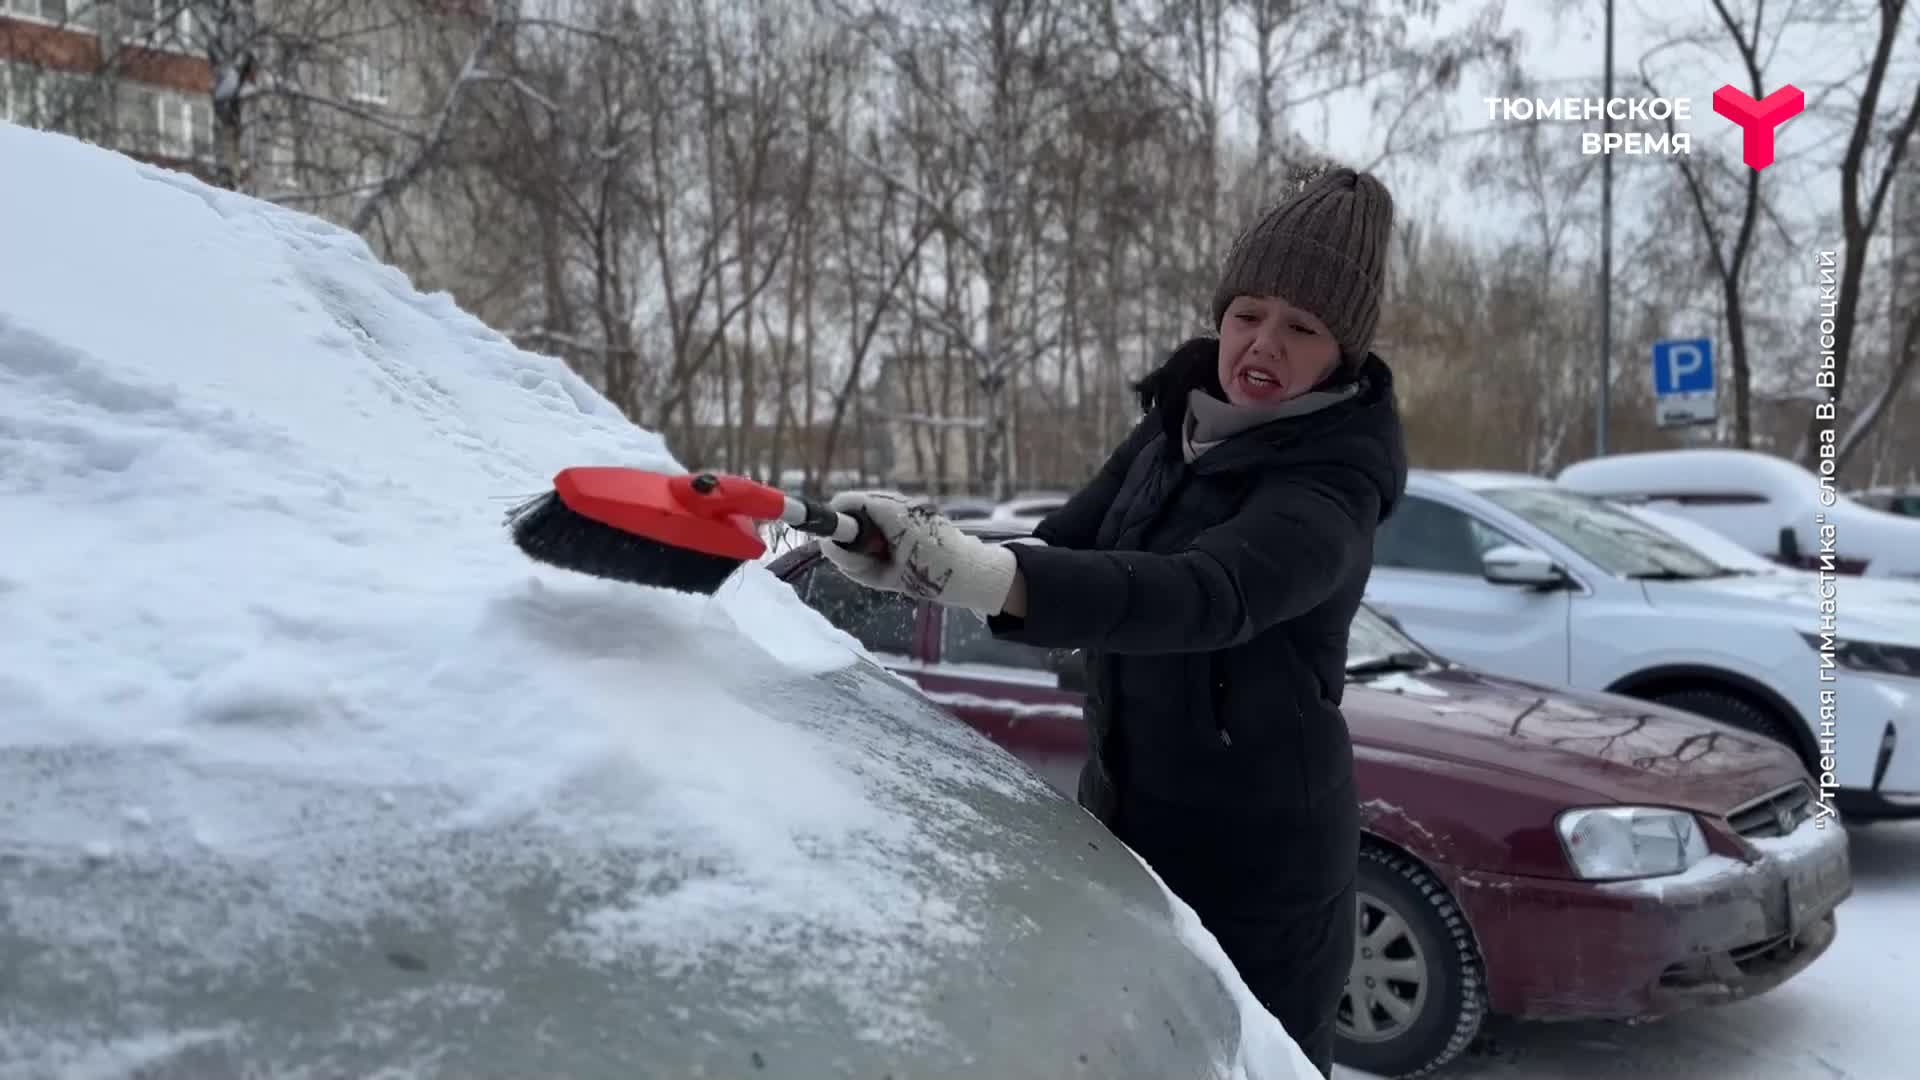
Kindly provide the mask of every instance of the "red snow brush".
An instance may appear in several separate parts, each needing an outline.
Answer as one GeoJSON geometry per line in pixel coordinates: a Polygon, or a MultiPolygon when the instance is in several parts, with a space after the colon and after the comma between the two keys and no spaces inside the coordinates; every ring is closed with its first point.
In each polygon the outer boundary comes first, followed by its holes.
{"type": "Polygon", "coordinates": [[[698,594],[712,594],[743,563],[763,557],[767,548],[756,532],[756,523],[775,521],[868,554],[885,557],[887,541],[864,515],[840,513],[813,499],[796,497],[743,477],[704,473],[673,476],[625,467],[573,467],[558,472],[552,490],[513,509],[507,515],[516,547],[540,562],[604,578],[698,594]]]}

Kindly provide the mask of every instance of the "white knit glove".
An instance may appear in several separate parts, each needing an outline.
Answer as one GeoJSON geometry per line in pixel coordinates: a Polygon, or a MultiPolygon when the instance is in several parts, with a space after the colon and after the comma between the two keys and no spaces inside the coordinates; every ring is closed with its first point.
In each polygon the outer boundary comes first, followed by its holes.
{"type": "Polygon", "coordinates": [[[869,587],[991,615],[1000,614],[1018,567],[1011,551],[966,534],[929,504],[916,504],[895,495],[876,492],[850,492],[837,495],[828,504],[836,511],[865,514],[888,542],[891,556],[884,559],[849,550],[828,539],[819,544],[823,555],[851,579],[869,587]]]}

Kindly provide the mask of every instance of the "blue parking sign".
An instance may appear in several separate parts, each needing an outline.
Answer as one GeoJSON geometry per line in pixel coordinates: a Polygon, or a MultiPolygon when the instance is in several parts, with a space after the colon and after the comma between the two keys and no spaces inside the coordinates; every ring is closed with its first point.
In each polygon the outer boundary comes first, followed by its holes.
{"type": "Polygon", "coordinates": [[[1679,394],[1711,393],[1715,388],[1711,338],[1672,339],[1655,342],[1652,347],[1654,390],[1656,397],[1679,394]]]}
{"type": "Polygon", "coordinates": [[[1711,338],[1657,340],[1652,347],[1652,369],[1656,423],[1663,428],[1689,426],[1715,423],[1717,418],[1717,396],[1712,359],[1711,338]]]}

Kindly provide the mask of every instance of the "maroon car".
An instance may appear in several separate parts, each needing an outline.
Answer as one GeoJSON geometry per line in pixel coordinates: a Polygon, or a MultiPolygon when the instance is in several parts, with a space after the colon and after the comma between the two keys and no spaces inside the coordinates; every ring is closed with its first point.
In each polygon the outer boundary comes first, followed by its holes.
{"type": "MultiPolygon", "coordinates": [[[[1523,1019],[1646,1019],[1765,992],[1809,966],[1834,940],[1836,907],[1852,892],[1845,832],[1815,813],[1811,780],[1791,752],[1735,729],[1636,699],[1534,685],[1463,668],[1427,652],[1372,609],[1363,609],[1352,630],[1345,711],[1354,743],[1364,831],[1357,950],[1339,1015],[1338,1061],[1369,1072],[1398,1077],[1431,1070],[1465,1050],[1488,1013],[1523,1019]]],[[[769,564],[813,608],[859,640],[880,661],[1070,794],[1086,752],[1078,656],[996,640],[979,616],[857,586],[806,545],[769,564]]],[[[1000,540],[1012,535],[981,526],[977,534],[1000,540]]]]}

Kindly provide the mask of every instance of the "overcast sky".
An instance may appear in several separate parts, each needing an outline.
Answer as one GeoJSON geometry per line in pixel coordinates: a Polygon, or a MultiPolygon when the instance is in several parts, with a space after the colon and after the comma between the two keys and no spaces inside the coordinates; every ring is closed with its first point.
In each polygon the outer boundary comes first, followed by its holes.
{"type": "MultiPolygon", "coordinates": [[[[1875,24],[1835,27],[1795,26],[1781,35],[1767,28],[1760,67],[1766,93],[1789,81],[1807,93],[1807,110],[1779,128],[1778,163],[1767,170],[1768,191],[1777,204],[1803,212],[1831,212],[1838,207],[1837,179],[1831,163],[1838,159],[1855,103],[1849,93],[1833,93],[1834,84],[1861,82],[1847,77],[1865,67],[1875,24]]],[[[1723,83],[1749,83],[1731,39],[1707,0],[1619,0],[1615,12],[1615,95],[1628,97],[1644,63],[1665,96],[1690,98],[1691,120],[1677,125],[1693,135],[1693,157],[1712,156],[1737,165],[1741,154],[1740,130],[1712,111],[1711,93],[1723,83]],[[1691,31],[1707,34],[1705,45],[1655,48],[1691,31]]],[[[1504,25],[1525,35],[1521,62],[1559,96],[1602,96],[1604,68],[1604,3],[1593,0],[1557,17],[1543,0],[1507,2],[1504,25]]],[[[1513,216],[1467,192],[1460,181],[1461,163],[1427,156],[1392,159],[1378,167],[1401,203],[1418,212],[1432,200],[1447,215],[1484,230],[1499,230],[1513,216]]],[[[1380,124],[1371,118],[1365,98],[1350,95],[1327,106],[1302,109],[1289,119],[1311,142],[1359,165],[1374,159],[1381,150],[1380,124]]],[[[1909,13],[1901,36],[1910,46],[1900,51],[1885,93],[1910,99],[1920,61],[1920,19],[1909,13]]],[[[1487,126],[1487,84],[1475,80],[1441,100],[1458,129],[1487,126]]],[[[1635,213],[1635,191],[1626,171],[1660,167],[1662,158],[1615,157],[1615,209],[1617,226],[1635,213]]],[[[1555,124],[1569,156],[1579,157],[1581,130],[1600,131],[1600,121],[1555,124]]],[[[1771,19],[1792,4],[1766,4],[1771,19]]],[[[1588,197],[1598,200],[1597,183],[1588,197]]]]}

